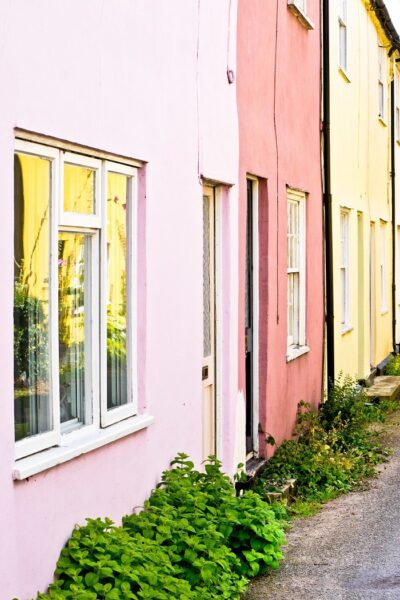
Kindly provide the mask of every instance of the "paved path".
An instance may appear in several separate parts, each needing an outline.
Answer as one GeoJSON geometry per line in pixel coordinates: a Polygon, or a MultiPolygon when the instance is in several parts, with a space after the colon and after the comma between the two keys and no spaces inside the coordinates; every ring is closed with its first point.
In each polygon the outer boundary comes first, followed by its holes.
{"type": "Polygon", "coordinates": [[[280,570],[272,575],[255,580],[251,585],[245,600],[363,600],[400,599],[400,415],[396,414],[390,419],[386,440],[394,450],[393,458],[381,467],[379,478],[371,480],[365,491],[353,493],[339,498],[328,504],[315,517],[296,521],[288,536],[289,543],[285,552],[286,558],[280,570]]]}

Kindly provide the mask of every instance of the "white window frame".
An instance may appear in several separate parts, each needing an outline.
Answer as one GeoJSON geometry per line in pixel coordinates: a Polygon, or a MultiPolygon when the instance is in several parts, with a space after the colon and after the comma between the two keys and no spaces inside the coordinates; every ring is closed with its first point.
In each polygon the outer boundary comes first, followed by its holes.
{"type": "Polygon", "coordinates": [[[339,0],[338,23],[338,32],[339,40],[338,44],[339,56],[339,68],[346,76],[348,79],[348,25],[347,4],[347,0],[339,0]],[[344,39],[344,47],[343,44],[343,37],[344,39]]]}
{"type": "MultiPolygon", "coordinates": [[[[298,266],[295,268],[289,268],[289,256],[287,259],[287,286],[289,286],[289,278],[290,274],[298,274],[297,299],[297,306],[294,310],[293,321],[293,335],[289,335],[289,313],[287,324],[288,331],[287,338],[287,362],[294,359],[309,351],[306,341],[306,193],[289,188],[287,191],[287,209],[288,221],[290,214],[290,205],[297,205],[297,242],[298,266]]],[[[288,232],[289,230],[289,220],[288,222],[288,232]]],[[[289,311],[289,303],[287,306],[289,311]]]]}
{"type": "Polygon", "coordinates": [[[386,52],[385,47],[378,43],[378,117],[382,122],[386,123],[387,111],[387,88],[386,90],[387,73],[386,52]]]}
{"type": "Polygon", "coordinates": [[[137,416],[137,299],[137,168],[111,161],[101,160],[79,154],[75,154],[47,145],[16,139],[15,152],[36,156],[49,160],[51,165],[50,230],[50,300],[50,365],[49,382],[51,402],[51,416],[52,430],[19,440],[15,444],[15,460],[22,459],[25,465],[14,469],[14,478],[22,479],[51,466],[55,465],[147,426],[153,422],[153,418],[147,415],[137,416]],[[90,393],[86,395],[85,420],[90,417],[90,424],[82,424],[74,430],[60,423],[59,372],[58,291],[58,236],[60,231],[85,233],[90,235],[88,263],[88,277],[86,284],[90,305],[88,313],[91,319],[85,319],[91,333],[84,353],[88,353],[86,380],[90,385],[90,393]],[[107,409],[106,334],[107,222],[106,196],[107,192],[107,176],[109,172],[127,175],[129,189],[127,235],[127,276],[132,284],[126,287],[134,291],[127,296],[128,312],[127,356],[128,362],[128,403],[113,409],[107,409]],[[94,168],[98,171],[96,179],[96,210],[94,215],[63,212],[63,180],[62,176],[64,161],[71,163],[94,168]],[[107,432],[101,433],[102,428],[108,428],[107,432]],[[101,343],[99,348],[99,331],[101,343]],[[100,353],[100,368],[98,357],[100,353]]]}
{"type": "Polygon", "coordinates": [[[380,263],[380,274],[381,296],[381,314],[385,314],[388,312],[387,291],[387,246],[386,248],[387,240],[387,225],[386,221],[381,220],[380,223],[381,248],[380,263]]]}
{"type": "Polygon", "coordinates": [[[287,0],[287,4],[289,9],[295,15],[299,21],[306,29],[310,30],[314,29],[314,24],[307,15],[307,0],[287,0]]]}
{"type": "Polygon", "coordinates": [[[339,233],[340,239],[340,269],[341,313],[341,328],[343,334],[351,329],[350,310],[350,210],[341,207],[340,214],[340,229],[339,233]]]}

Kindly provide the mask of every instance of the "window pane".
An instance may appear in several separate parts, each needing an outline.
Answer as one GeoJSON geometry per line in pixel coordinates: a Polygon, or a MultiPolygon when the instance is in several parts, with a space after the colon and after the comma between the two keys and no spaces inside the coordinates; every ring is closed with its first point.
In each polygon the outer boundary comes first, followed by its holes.
{"type": "Polygon", "coordinates": [[[107,405],[109,409],[125,404],[129,401],[127,389],[127,238],[128,176],[114,173],[109,173],[108,178],[107,209],[107,244],[108,254],[107,297],[107,405]]]}
{"type": "Polygon", "coordinates": [[[59,234],[58,249],[59,298],[59,346],[60,398],[60,419],[62,424],[73,420],[77,424],[84,421],[85,381],[85,279],[87,270],[86,259],[86,248],[89,242],[88,237],[82,234],[64,232],[59,234]]]}
{"type": "Polygon", "coordinates": [[[19,440],[40,433],[46,432],[52,429],[49,367],[49,262],[50,230],[49,224],[50,210],[50,161],[41,158],[18,153],[15,157],[15,226],[14,249],[14,379],[15,401],[15,439],[19,440]]]}
{"type": "Polygon", "coordinates": [[[93,214],[95,209],[94,201],[95,195],[95,171],[92,169],[76,165],[64,164],[64,211],[69,212],[88,214],[93,214]]]}

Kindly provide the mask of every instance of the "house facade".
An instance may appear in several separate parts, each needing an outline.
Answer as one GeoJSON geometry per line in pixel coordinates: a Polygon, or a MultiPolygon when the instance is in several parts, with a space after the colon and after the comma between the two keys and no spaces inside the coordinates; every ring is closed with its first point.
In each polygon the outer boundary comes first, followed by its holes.
{"type": "Polygon", "coordinates": [[[255,0],[251,3],[239,2],[238,23],[238,74],[237,81],[240,151],[239,196],[240,265],[239,298],[239,387],[244,397],[246,428],[247,456],[265,456],[271,449],[267,442],[270,435],[278,443],[291,436],[296,419],[298,403],[303,400],[315,406],[321,401],[323,353],[323,221],[320,140],[320,5],[319,1],[271,3],[255,0]]]}
{"type": "Polygon", "coordinates": [[[327,281],[328,289],[332,285],[333,310],[330,316],[334,323],[332,336],[328,335],[327,342],[334,357],[334,367],[328,368],[328,376],[333,379],[343,372],[364,381],[394,350],[393,271],[393,224],[392,147],[392,84],[398,51],[395,31],[384,27],[388,17],[378,3],[372,2],[340,0],[329,4],[330,104],[330,188],[332,227],[332,281],[327,281]]]}
{"type": "Polygon", "coordinates": [[[76,523],[84,523],[86,517],[108,516],[117,521],[143,503],[177,452],[187,452],[198,466],[207,455],[216,452],[231,475],[240,459],[235,438],[243,438],[237,364],[238,274],[238,128],[236,104],[236,2],[175,2],[173,13],[168,2],[123,2],[102,5],[95,1],[60,3],[45,1],[35,5],[24,1],[1,6],[0,74],[8,93],[1,96],[1,220],[4,224],[0,247],[2,273],[0,327],[3,349],[1,367],[3,410],[0,428],[0,501],[3,517],[1,557],[1,598],[30,598],[50,583],[59,553],[76,523]]]}

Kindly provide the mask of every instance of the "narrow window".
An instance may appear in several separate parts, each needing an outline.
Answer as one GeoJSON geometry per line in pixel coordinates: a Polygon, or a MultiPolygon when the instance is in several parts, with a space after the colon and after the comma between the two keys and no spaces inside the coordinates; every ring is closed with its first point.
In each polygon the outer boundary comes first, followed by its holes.
{"type": "Polygon", "coordinates": [[[347,30],[347,0],[339,0],[339,12],[338,16],[339,32],[339,66],[341,70],[347,73],[348,67],[348,53],[347,30]]]}
{"type": "Polygon", "coordinates": [[[291,190],[288,193],[287,232],[287,335],[288,357],[290,354],[290,348],[298,348],[305,345],[305,312],[306,308],[305,303],[305,264],[306,239],[305,222],[305,194],[291,190]]]}
{"type": "Polygon", "coordinates": [[[349,212],[346,210],[341,210],[340,215],[340,236],[341,258],[340,268],[341,290],[341,319],[342,329],[347,329],[350,324],[350,302],[349,279],[349,212]]]}
{"type": "Polygon", "coordinates": [[[385,88],[386,74],[386,55],[385,48],[379,45],[378,50],[378,89],[379,117],[383,120],[385,120],[386,116],[385,104],[386,100],[385,88]]]}

